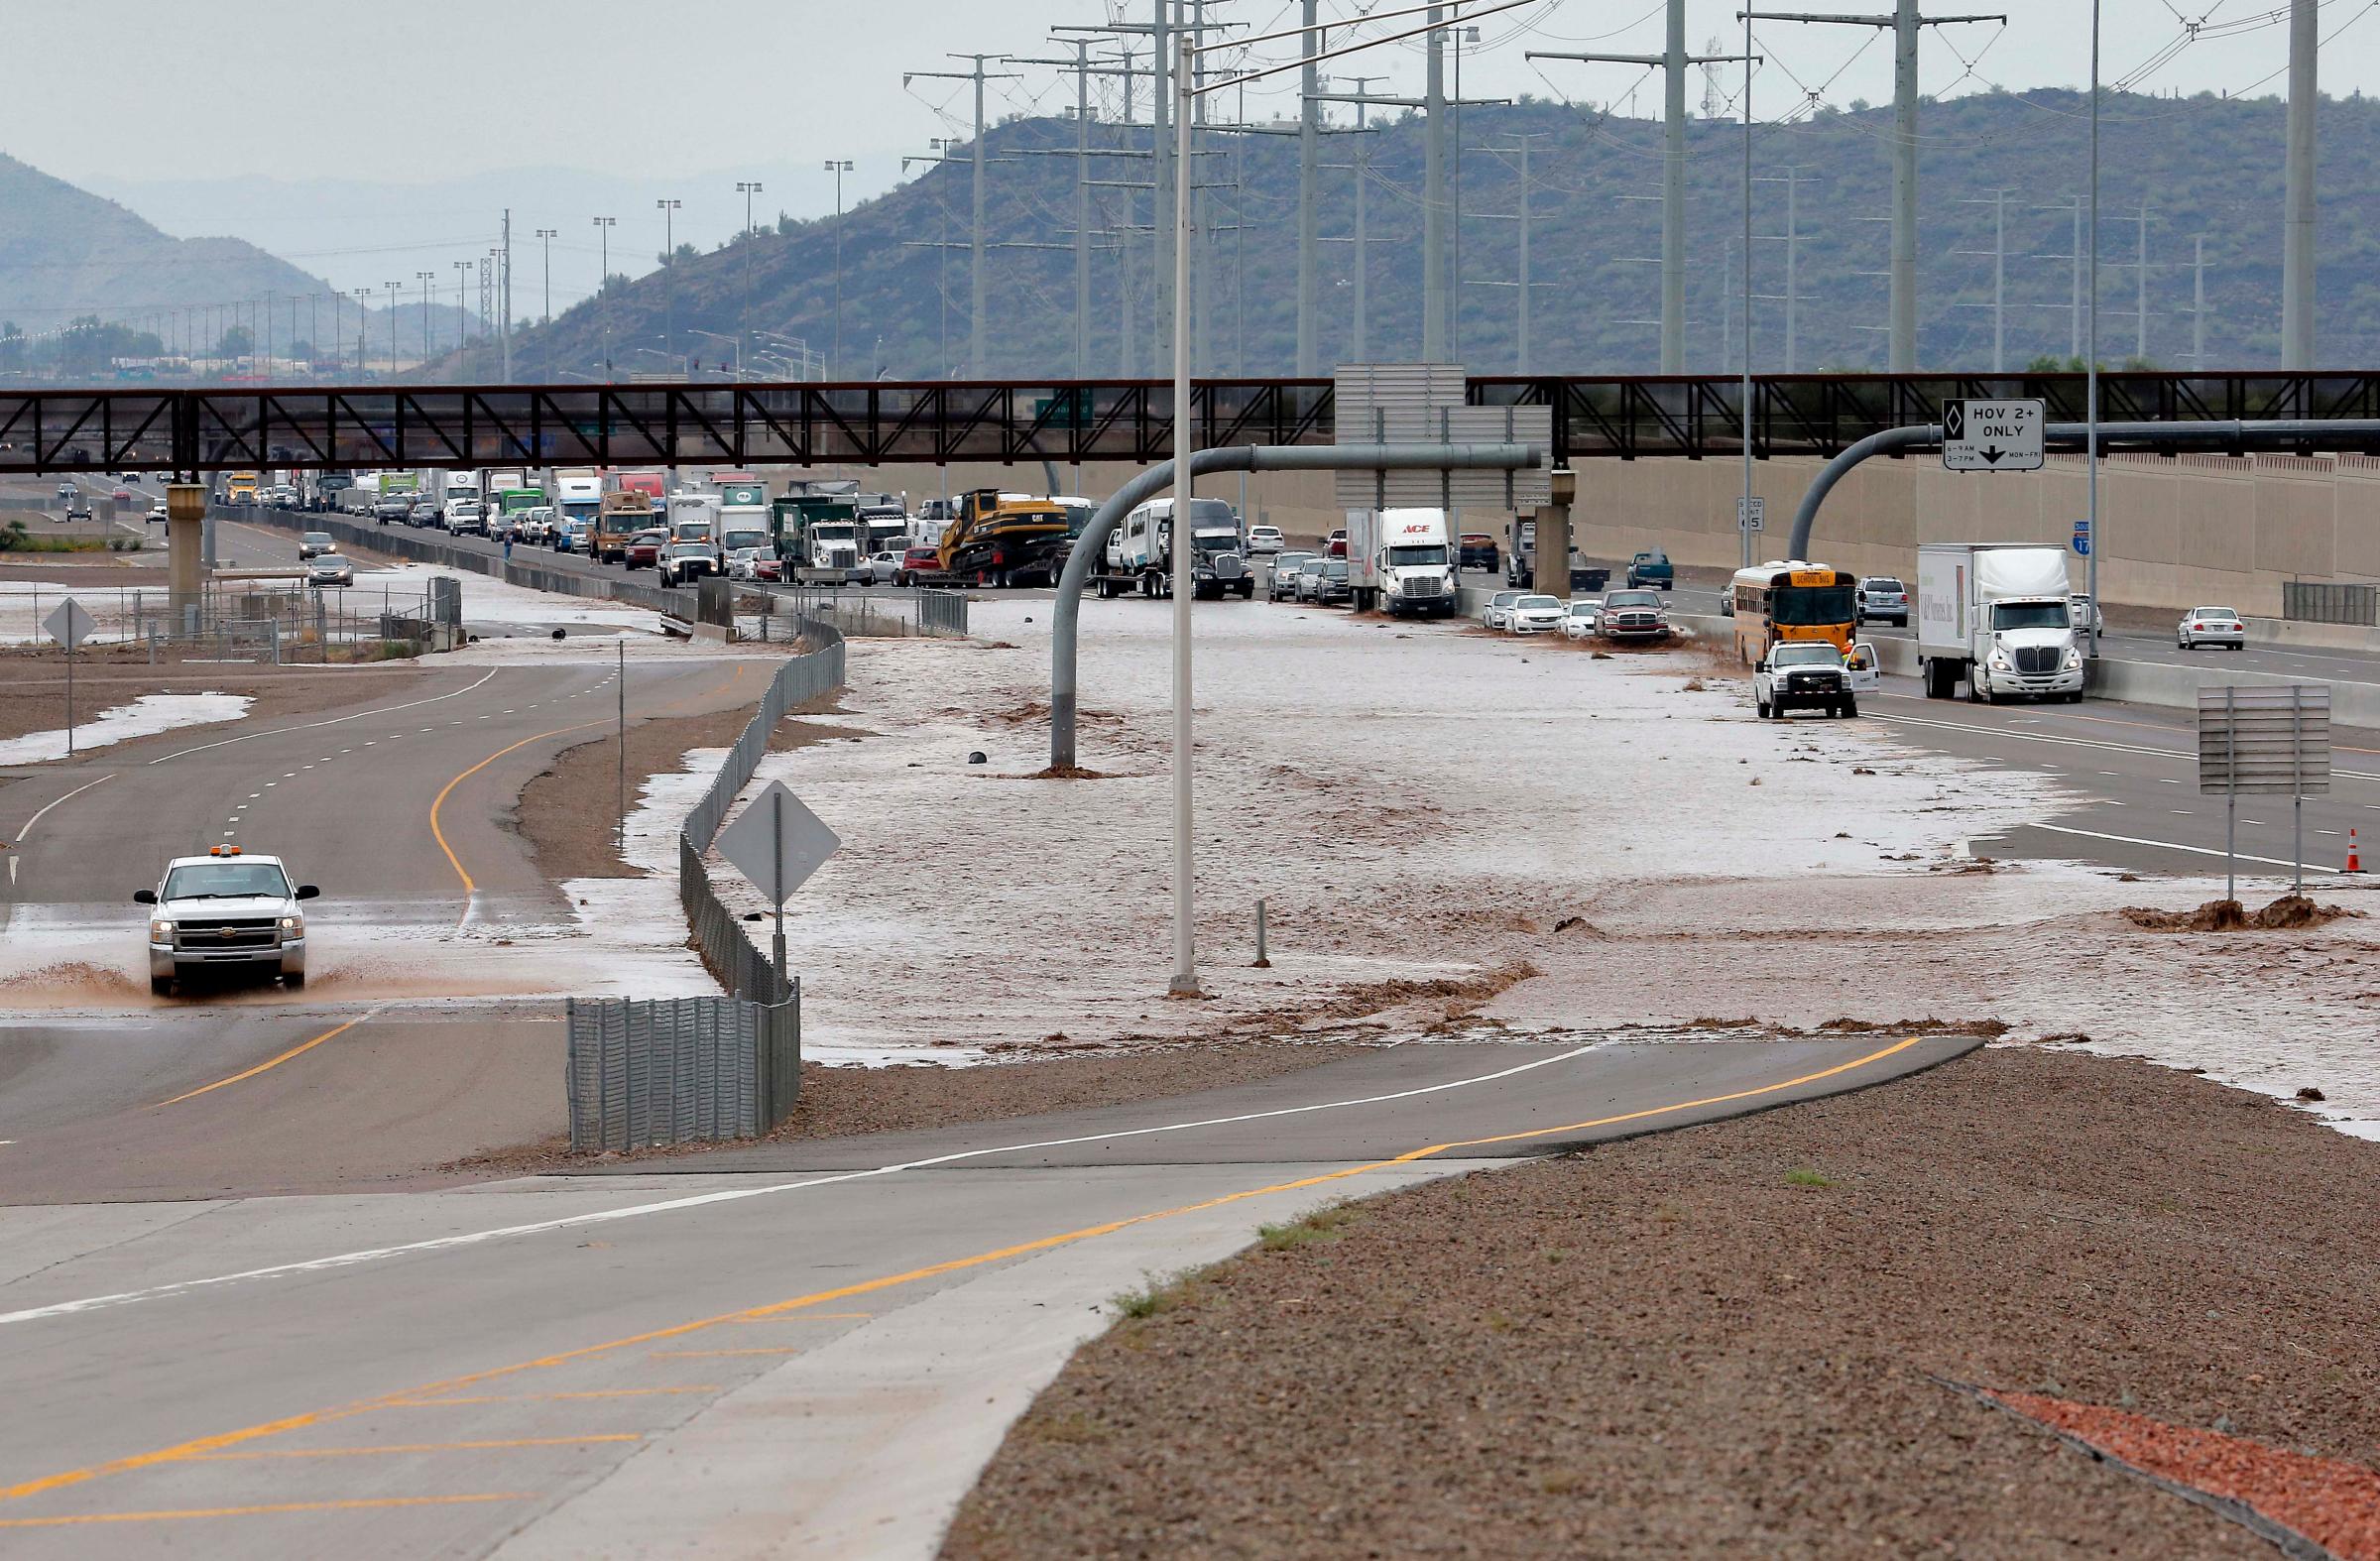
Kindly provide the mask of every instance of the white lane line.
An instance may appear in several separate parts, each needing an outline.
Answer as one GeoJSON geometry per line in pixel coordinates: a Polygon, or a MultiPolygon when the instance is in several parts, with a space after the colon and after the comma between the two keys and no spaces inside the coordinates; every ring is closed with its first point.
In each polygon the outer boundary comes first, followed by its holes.
{"type": "Polygon", "coordinates": [[[453,698],[474,690],[495,676],[499,669],[492,668],[476,681],[457,690],[399,705],[361,712],[313,723],[250,733],[171,753],[147,762],[152,766],[189,755],[208,751],[259,738],[314,729],[413,708],[453,698]]]}
{"type": "MultiPolygon", "coordinates": [[[[2114,742],[2109,740],[2020,731],[2005,726],[1985,726],[1877,710],[1877,719],[1933,729],[1966,733],[1979,736],[2011,738],[2027,742],[2080,747],[2196,763],[2196,750],[2172,749],[2114,742]]],[[[2380,781],[2380,773],[2333,769],[2333,777],[2380,781]]]]}
{"type": "Polygon", "coordinates": [[[523,1224],[500,1227],[83,1298],[0,1314],[0,1325],[28,1322],[173,1296],[243,1281],[324,1271],[407,1255],[447,1251],[496,1241],[706,1207],[1001,1155],[1111,1141],[1393,1102],[1499,1081],[1559,1062],[1573,1060],[1608,1043],[1599,1041],[1500,1070],[1406,1090],[1308,1105],[1055,1140],[1004,1144],[794,1181],[723,1190],[523,1224]]]}
{"type": "Polygon", "coordinates": [[[92,787],[115,778],[112,774],[100,777],[60,795],[35,812],[17,832],[16,843],[21,846],[24,840],[31,835],[35,826],[52,809],[92,787]]]}
{"type": "MultiPolygon", "coordinates": [[[[2219,849],[2193,846],[2167,841],[2124,836],[2050,824],[2030,824],[2017,827],[2112,842],[2130,844],[2217,858],[2232,854],[2219,849]]],[[[2237,853],[2236,860],[2296,869],[2300,865],[2287,860],[2237,853]]]]}

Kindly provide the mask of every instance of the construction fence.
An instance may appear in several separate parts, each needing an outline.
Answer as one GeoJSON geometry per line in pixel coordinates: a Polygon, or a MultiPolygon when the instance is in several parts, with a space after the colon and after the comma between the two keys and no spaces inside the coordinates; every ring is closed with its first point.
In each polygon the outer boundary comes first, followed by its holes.
{"type": "Polygon", "coordinates": [[[566,1003],[566,1080],[572,1151],[623,1151],[658,1145],[759,1137],[786,1118],[799,1095],[800,1008],[797,982],[784,1001],[774,1005],[711,996],[666,1000],[569,999],[566,1003]]]}
{"type": "Polygon", "coordinates": [[[2282,581],[2282,615],[2285,620],[2339,625],[2380,627],[2380,585],[2295,581],[2282,581]]]}

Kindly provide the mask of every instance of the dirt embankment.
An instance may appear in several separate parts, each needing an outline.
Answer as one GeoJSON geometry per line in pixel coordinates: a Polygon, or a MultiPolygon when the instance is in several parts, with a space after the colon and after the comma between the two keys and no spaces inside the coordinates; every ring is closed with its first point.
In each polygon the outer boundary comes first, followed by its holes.
{"type": "MultiPolygon", "coordinates": [[[[75,718],[80,722],[145,694],[218,692],[253,696],[246,725],[277,724],[288,718],[365,708],[416,690],[426,669],[408,660],[350,667],[148,665],[144,654],[131,648],[87,647],[77,653],[73,674],[75,718]]],[[[0,648],[0,739],[64,727],[66,668],[60,649],[0,648]]],[[[193,727],[134,741],[187,743],[193,727]]],[[[116,758],[137,751],[128,743],[109,749],[116,758]]]]}
{"type": "Polygon", "coordinates": [[[2369,1296],[2380,1292],[2380,1146],[2342,1137],[2283,1107],[2145,1064],[1996,1047],[1887,1088],[1414,1189],[1297,1228],[1194,1279],[1132,1298],[1133,1317],[1082,1351],[1012,1431],[959,1516],[944,1552],[949,1557],[1305,1555],[1627,1556],[1646,1555],[2271,1556],[2244,1531],[1941,1384],[1935,1378],[2096,1404],[2362,1465],[2380,1464],[2380,1352],[2369,1335],[2369,1296]]]}
{"type": "MultiPolygon", "coordinates": [[[[524,788],[517,811],[518,826],[532,844],[540,871],[552,882],[584,877],[637,877],[641,872],[622,861],[615,848],[622,750],[616,734],[607,731],[567,748],[524,788]]],[[[753,717],[752,706],[687,716],[651,718],[631,724],[627,733],[627,792],[631,806],[654,775],[678,772],[688,751],[733,746],[753,717]]],[[[771,752],[783,752],[856,735],[850,731],[797,720],[788,715],[772,733],[771,752]]],[[[831,696],[800,707],[802,714],[827,714],[836,707],[831,696]]]]}

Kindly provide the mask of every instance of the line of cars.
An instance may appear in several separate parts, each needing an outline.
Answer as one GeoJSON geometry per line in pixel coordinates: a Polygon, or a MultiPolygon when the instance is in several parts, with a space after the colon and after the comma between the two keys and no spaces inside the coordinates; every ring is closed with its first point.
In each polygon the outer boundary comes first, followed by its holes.
{"type": "Polygon", "coordinates": [[[1520,635],[1559,632],[1566,638],[1644,642],[1668,640],[1674,633],[1661,592],[1655,588],[1613,590],[1600,596],[1583,596],[1566,600],[1549,594],[1510,590],[1492,592],[1482,608],[1479,621],[1484,628],[1520,635]]]}

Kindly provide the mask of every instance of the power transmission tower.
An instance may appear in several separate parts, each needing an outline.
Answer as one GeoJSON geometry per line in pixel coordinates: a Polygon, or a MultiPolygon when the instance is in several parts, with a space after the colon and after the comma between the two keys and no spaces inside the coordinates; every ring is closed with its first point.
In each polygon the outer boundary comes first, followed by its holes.
{"type": "Polygon", "coordinates": [[[1758,177],[1757,182],[1783,183],[1786,188],[1785,232],[1755,237],[1784,242],[1784,291],[1779,295],[1754,295],[1757,301],[1781,301],[1784,306],[1784,335],[1783,369],[1788,374],[1798,372],[1798,285],[1797,276],[1799,233],[1798,228],[1798,183],[1803,181],[1803,166],[1784,166],[1778,175],[1758,177]]]}
{"type": "Polygon", "coordinates": [[[1579,54],[1527,52],[1523,60],[1553,59],[1592,63],[1625,63],[1663,69],[1665,91],[1663,164],[1660,339],[1660,373],[1684,373],[1686,272],[1685,213],[1686,128],[1686,72],[1689,65],[1744,61],[1741,56],[1689,56],[1686,52],[1685,0],[1668,0],[1665,50],[1661,55],[1579,54]]]}
{"type": "Polygon", "coordinates": [[[1993,260],[1992,324],[1991,373],[2004,373],[2005,263],[2006,257],[2005,217],[2008,188],[1994,188],[1989,199],[1977,197],[1964,199],[1960,203],[1991,205],[1994,210],[1994,246],[1990,251],[1959,250],[1953,253],[1967,256],[1988,256],[1993,260]]]}
{"type": "Polygon", "coordinates": [[[1891,142],[1893,159],[1888,366],[1893,373],[1916,372],[1917,299],[1917,182],[1918,38],[1921,27],[1985,22],[2007,23],[2006,15],[1963,15],[1928,18],[1919,15],[1918,0],[1897,0],[1892,15],[1743,12],[1737,16],[1750,20],[1890,28],[1895,34],[1895,127],[1891,142]]]}
{"type": "Polygon", "coordinates": [[[970,247],[971,261],[970,379],[986,378],[985,344],[987,278],[985,262],[985,85],[988,80],[1014,78],[1015,72],[987,72],[984,61],[1001,57],[987,54],[954,54],[952,58],[972,60],[972,68],[966,72],[918,71],[903,73],[904,89],[910,79],[925,77],[965,80],[973,84],[973,121],[970,247]]]}
{"type": "Polygon", "coordinates": [[[2070,214],[2072,229],[2070,248],[2068,252],[2036,254],[2032,258],[2069,261],[2071,269],[2071,301],[2065,305],[2050,304],[2046,307],[2066,307],[2070,314],[2070,361],[2082,361],[2084,313],[2083,300],[2083,282],[2085,255],[2082,226],[2086,207],[2081,196],[2074,196],[2065,201],[2039,205],[2033,209],[2065,211],[2070,214]]]}
{"type": "Polygon", "coordinates": [[[1320,76],[1313,57],[1327,49],[1327,34],[1317,30],[1318,0],[1302,0],[1303,40],[1308,57],[1300,73],[1297,302],[1294,372],[1298,377],[1310,377],[1317,373],[1318,234],[1316,202],[1319,153],[1320,76]]]}
{"type": "Polygon", "coordinates": [[[2290,0],[2289,89],[2287,102],[2283,281],[2282,368],[2303,371],[2314,367],[2316,279],[2314,247],[2317,214],[2316,164],[2317,65],[2320,0],[2290,0]]]}
{"type": "Polygon", "coordinates": [[[1152,20],[1146,24],[1063,25],[1051,28],[1052,34],[1135,35],[1148,37],[1152,47],[1152,182],[1155,215],[1152,220],[1154,295],[1152,333],[1155,354],[1151,372],[1162,375],[1170,373],[1175,233],[1168,214],[1172,211],[1173,138],[1169,132],[1170,104],[1169,73],[1172,68],[1174,28],[1167,15],[1168,0],[1151,0],[1152,20]]]}
{"type": "Polygon", "coordinates": [[[1351,77],[1356,89],[1350,100],[1357,104],[1354,163],[1328,166],[1335,171],[1352,171],[1355,176],[1353,195],[1353,231],[1349,237],[1327,239],[1323,242],[1347,242],[1355,247],[1352,274],[1352,327],[1347,361],[1362,363],[1368,359],[1368,191],[1369,169],[1368,89],[1371,83],[1386,77],[1351,77]]]}
{"type": "Polygon", "coordinates": [[[2204,234],[2194,235],[2193,274],[2193,303],[2190,311],[2193,318],[2193,341],[2191,357],[2194,370],[2202,372],[2205,367],[2205,326],[2207,311],[2205,296],[2205,267],[2203,251],[2204,234]]]}
{"type": "Polygon", "coordinates": [[[1517,227],[1516,281],[1472,280],[1472,286],[1513,287],[1516,295],[1515,343],[1516,373],[1523,376],[1531,374],[1531,271],[1530,142],[1551,139],[1547,134],[1510,133],[1511,147],[1490,146],[1474,149],[1501,160],[1507,151],[1512,152],[1517,184],[1516,210],[1512,213],[1474,213],[1489,220],[1515,220],[1517,227]]]}
{"type": "Polygon", "coordinates": [[[1125,83],[1126,103],[1125,119],[1129,128],[1131,77],[1150,73],[1131,64],[1129,51],[1122,62],[1092,61],[1088,52],[1092,40],[1086,37],[1059,41],[1073,44],[1074,60],[1009,57],[1008,63],[1051,65],[1074,71],[1077,84],[1077,141],[1071,153],[1054,149],[1019,149],[1018,156],[1072,156],[1076,161],[1076,210],[1073,243],[1076,261],[1074,375],[1079,379],[1091,378],[1091,254],[1095,229],[1091,219],[1091,190],[1106,181],[1092,180],[1089,166],[1092,158],[1138,155],[1129,150],[1094,149],[1091,144],[1090,79],[1096,76],[1120,76],[1125,83]]]}

